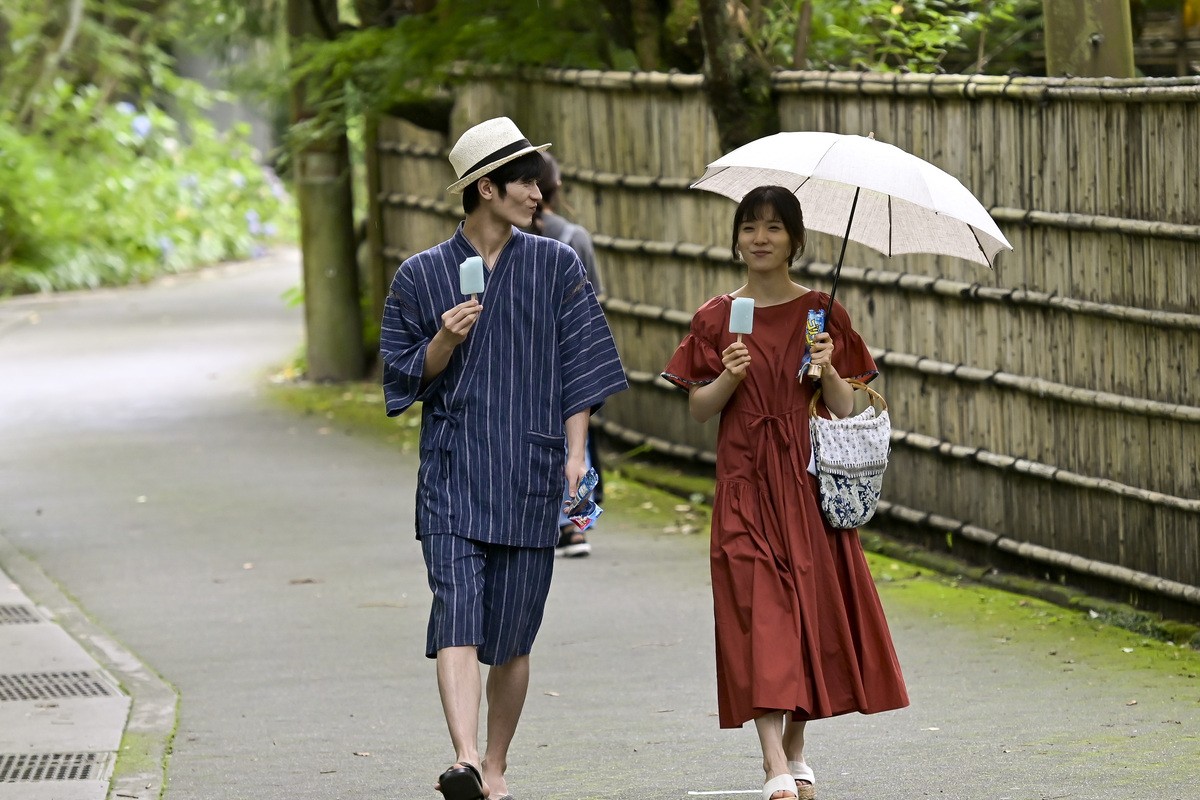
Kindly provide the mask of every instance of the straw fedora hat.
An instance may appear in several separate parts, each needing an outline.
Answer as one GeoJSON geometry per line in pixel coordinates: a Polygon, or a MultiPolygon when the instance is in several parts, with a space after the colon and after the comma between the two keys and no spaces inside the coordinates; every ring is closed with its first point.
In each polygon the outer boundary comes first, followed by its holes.
{"type": "Polygon", "coordinates": [[[498,117],[475,125],[463,133],[450,152],[449,159],[459,179],[446,189],[452,193],[461,193],[464,188],[496,168],[529,153],[542,151],[550,147],[550,142],[534,147],[508,117],[498,117]]]}

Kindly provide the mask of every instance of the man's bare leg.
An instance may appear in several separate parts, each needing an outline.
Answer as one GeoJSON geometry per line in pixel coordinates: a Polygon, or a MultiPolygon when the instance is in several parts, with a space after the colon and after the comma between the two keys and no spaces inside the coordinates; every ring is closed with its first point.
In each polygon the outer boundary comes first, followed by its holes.
{"type": "MultiPolygon", "coordinates": [[[[478,733],[479,711],[481,695],[481,680],[476,648],[472,646],[445,647],[437,652],[437,677],[444,714],[456,755],[456,764],[468,763],[479,768],[478,733]]],[[[483,793],[488,794],[488,784],[484,780],[483,793]]]]}
{"type": "Polygon", "coordinates": [[[504,775],[507,768],[507,754],[516,730],[526,697],[529,683],[529,655],[517,657],[502,665],[492,667],[489,672],[487,682],[488,716],[487,745],[483,766],[485,779],[492,792],[491,796],[498,798],[508,794],[507,785],[504,775]]]}

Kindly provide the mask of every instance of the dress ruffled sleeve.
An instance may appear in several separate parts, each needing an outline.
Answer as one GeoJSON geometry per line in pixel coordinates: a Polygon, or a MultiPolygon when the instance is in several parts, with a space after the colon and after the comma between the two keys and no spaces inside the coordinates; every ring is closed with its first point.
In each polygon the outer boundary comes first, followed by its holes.
{"type": "Polygon", "coordinates": [[[716,341],[720,326],[714,321],[721,316],[719,310],[715,309],[716,301],[711,301],[698,310],[692,320],[690,330],[678,347],[661,374],[663,378],[683,390],[688,392],[692,388],[713,382],[725,370],[716,341]]]}
{"type": "Polygon", "coordinates": [[[855,379],[868,383],[878,376],[878,369],[865,342],[853,327],[851,319],[846,309],[839,303],[835,301],[830,321],[827,327],[834,341],[833,365],[839,375],[846,379],[855,379]]]}

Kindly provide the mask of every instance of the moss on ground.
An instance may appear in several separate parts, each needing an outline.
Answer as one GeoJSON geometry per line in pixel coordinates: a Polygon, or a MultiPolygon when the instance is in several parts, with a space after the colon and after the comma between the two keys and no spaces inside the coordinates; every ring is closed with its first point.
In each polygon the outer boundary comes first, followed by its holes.
{"type": "MultiPolygon", "coordinates": [[[[1174,645],[1200,646],[1200,628],[1186,623],[1169,621],[1124,605],[1101,600],[1064,587],[975,566],[864,530],[863,538],[873,573],[887,602],[920,604],[939,609],[946,621],[985,627],[1003,637],[1015,631],[1047,631],[1047,641],[1073,637],[1084,647],[1103,629],[1117,627],[1140,663],[1153,661],[1159,667],[1200,672],[1200,652],[1174,645]]],[[[707,542],[713,486],[711,471],[664,461],[640,448],[605,455],[607,515],[632,529],[697,536],[698,542],[707,542]]],[[[321,417],[329,426],[350,432],[362,432],[412,453],[417,451],[420,425],[419,406],[393,419],[384,415],[382,390],[374,383],[329,385],[290,381],[285,374],[272,381],[271,395],[298,413],[321,417]]]]}

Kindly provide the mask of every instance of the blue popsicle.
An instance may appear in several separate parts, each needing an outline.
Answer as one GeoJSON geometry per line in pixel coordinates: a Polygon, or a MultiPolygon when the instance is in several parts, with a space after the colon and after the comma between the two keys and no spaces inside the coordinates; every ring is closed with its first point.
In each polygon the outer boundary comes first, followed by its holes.
{"type": "Polygon", "coordinates": [[[738,297],[733,299],[730,316],[729,331],[738,334],[738,342],[743,334],[752,334],[755,302],[753,298],[745,297],[738,297]]]}
{"type": "Polygon", "coordinates": [[[478,256],[473,256],[465,259],[460,266],[460,290],[462,294],[473,296],[484,291],[484,263],[482,258],[478,256]]]}

